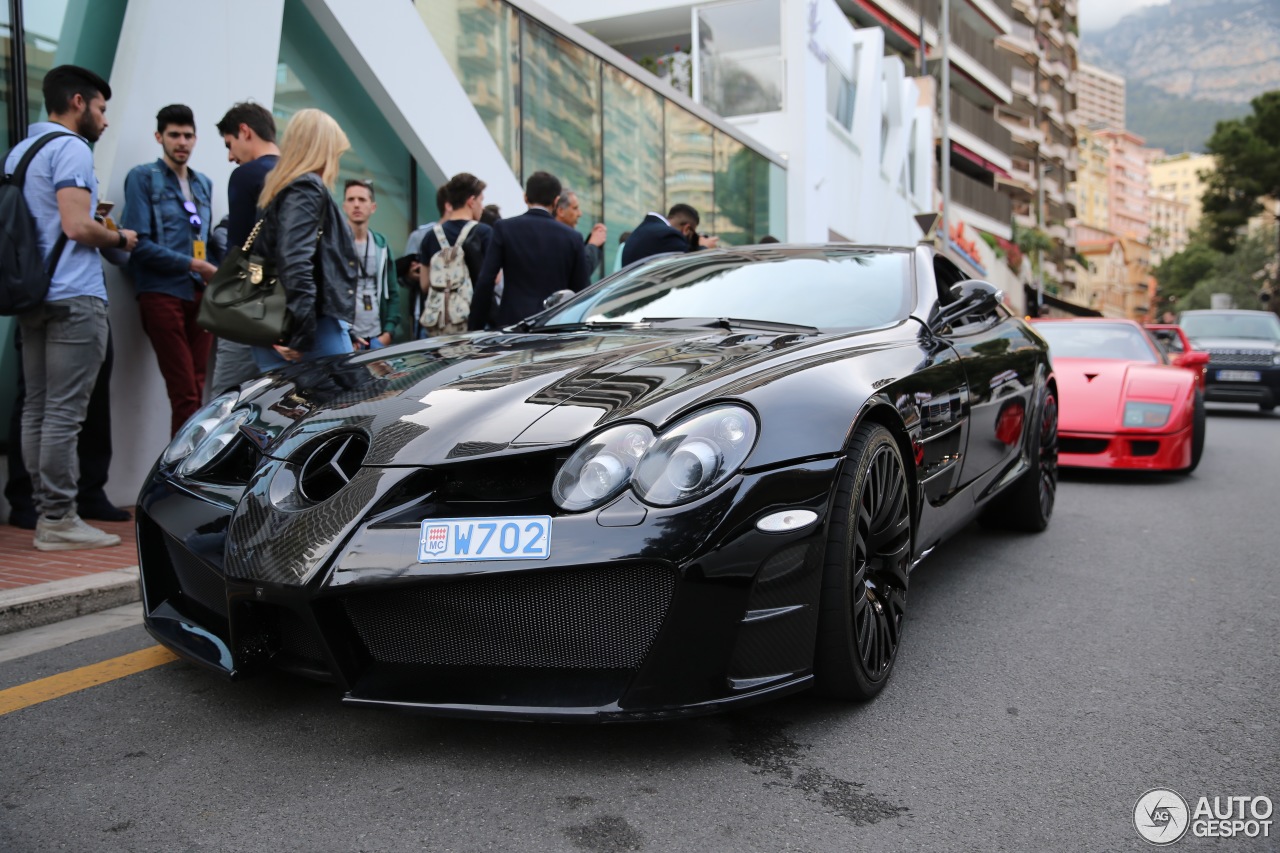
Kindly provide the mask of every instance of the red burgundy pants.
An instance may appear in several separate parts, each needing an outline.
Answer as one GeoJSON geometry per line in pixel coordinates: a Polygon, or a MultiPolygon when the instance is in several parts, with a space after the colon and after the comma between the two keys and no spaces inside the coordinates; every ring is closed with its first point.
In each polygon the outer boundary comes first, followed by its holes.
{"type": "Polygon", "coordinates": [[[143,327],[153,345],[171,404],[171,435],[176,433],[185,421],[200,408],[207,364],[214,336],[197,325],[196,320],[201,294],[197,293],[194,301],[187,301],[171,295],[158,293],[140,293],[138,297],[143,327]]]}

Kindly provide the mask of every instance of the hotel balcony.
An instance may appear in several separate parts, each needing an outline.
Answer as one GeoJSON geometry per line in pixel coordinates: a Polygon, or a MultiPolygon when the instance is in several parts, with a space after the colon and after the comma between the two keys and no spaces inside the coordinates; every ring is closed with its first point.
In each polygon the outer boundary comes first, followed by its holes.
{"type": "Polygon", "coordinates": [[[1011,236],[1009,224],[1011,216],[1011,202],[1008,196],[997,189],[952,168],[950,173],[951,197],[953,204],[966,208],[978,215],[971,218],[974,225],[984,230],[1007,239],[1011,236]]]}
{"type": "Polygon", "coordinates": [[[1010,165],[1009,156],[1012,150],[1011,131],[1000,123],[993,114],[985,111],[963,98],[954,98],[950,101],[952,129],[958,129],[962,132],[954,134],[957,142],[973,150],[1001,168],[1008,170],[1010,165]]]}

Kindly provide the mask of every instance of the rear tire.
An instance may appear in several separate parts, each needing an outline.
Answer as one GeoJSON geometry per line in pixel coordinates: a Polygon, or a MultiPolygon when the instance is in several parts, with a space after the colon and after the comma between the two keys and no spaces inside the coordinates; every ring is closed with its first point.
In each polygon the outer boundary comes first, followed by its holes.
{"type": "Polygon", "coordinates": [[[870,700],[886,684],[896,658],[904,622],[908,571],[912,560],[914,533],[908,485],[901,453],[892,434],[880,424],[864,423],[855,432],[835,492],[826,548],[815,664],[817,690],[824,695],[847,700],[870,700]]]}
{"type": "Polygon", "coordinates": [[[1027,450],[1030,466],[1018,480],[999,495],[984,509],[980,519],[985,526],[1039,533],[1047,528],[1055,504],[1058,479],[1058,410],[1055,393],[1047,387],[1041,394],[1041,403],[1037,410],[1036,419],[1029,434],[1027,450]]]}

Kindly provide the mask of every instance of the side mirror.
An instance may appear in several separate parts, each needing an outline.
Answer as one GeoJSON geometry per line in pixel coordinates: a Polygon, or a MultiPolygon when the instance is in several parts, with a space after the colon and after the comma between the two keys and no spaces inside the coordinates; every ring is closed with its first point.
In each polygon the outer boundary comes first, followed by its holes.
{"type": "Polygon", "coordinates": [[[1209,364],[1211,354],[1205,351],[1193,350],[1175,356],[1172,361],[1175,366],[1197,370],[1204,368],[1209,364]]]}
{"type": "Polygon", "coordinates": [[[966,318],[993,314],[1002,301],[1003,295],[1000,290],[988,282],[977,280],[965,280],[953,285],[950,290],[951,298],[946,304],[942,305],[930,324],[931,329],[939,331],[966,318]]]}
{"type": "Polygon", "coordinates": [[[567,289],[562,289],[554,292],[543,300],[542,306],[544,310],[548,310],[566,301],[575,295],[574,291],[567,289]]]}

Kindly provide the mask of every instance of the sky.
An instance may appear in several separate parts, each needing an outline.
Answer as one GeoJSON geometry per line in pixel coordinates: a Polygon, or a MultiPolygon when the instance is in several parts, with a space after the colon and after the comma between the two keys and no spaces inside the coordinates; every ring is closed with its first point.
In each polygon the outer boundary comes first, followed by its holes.
{"type": "Polygon", "coordinates": [[[1093,31],[1107,29],[1126,15],[1143,7],[1155,5],[1166,5],[1170,0],[1079,0],[1079,23],[1081,31],[1093,31]]]}

